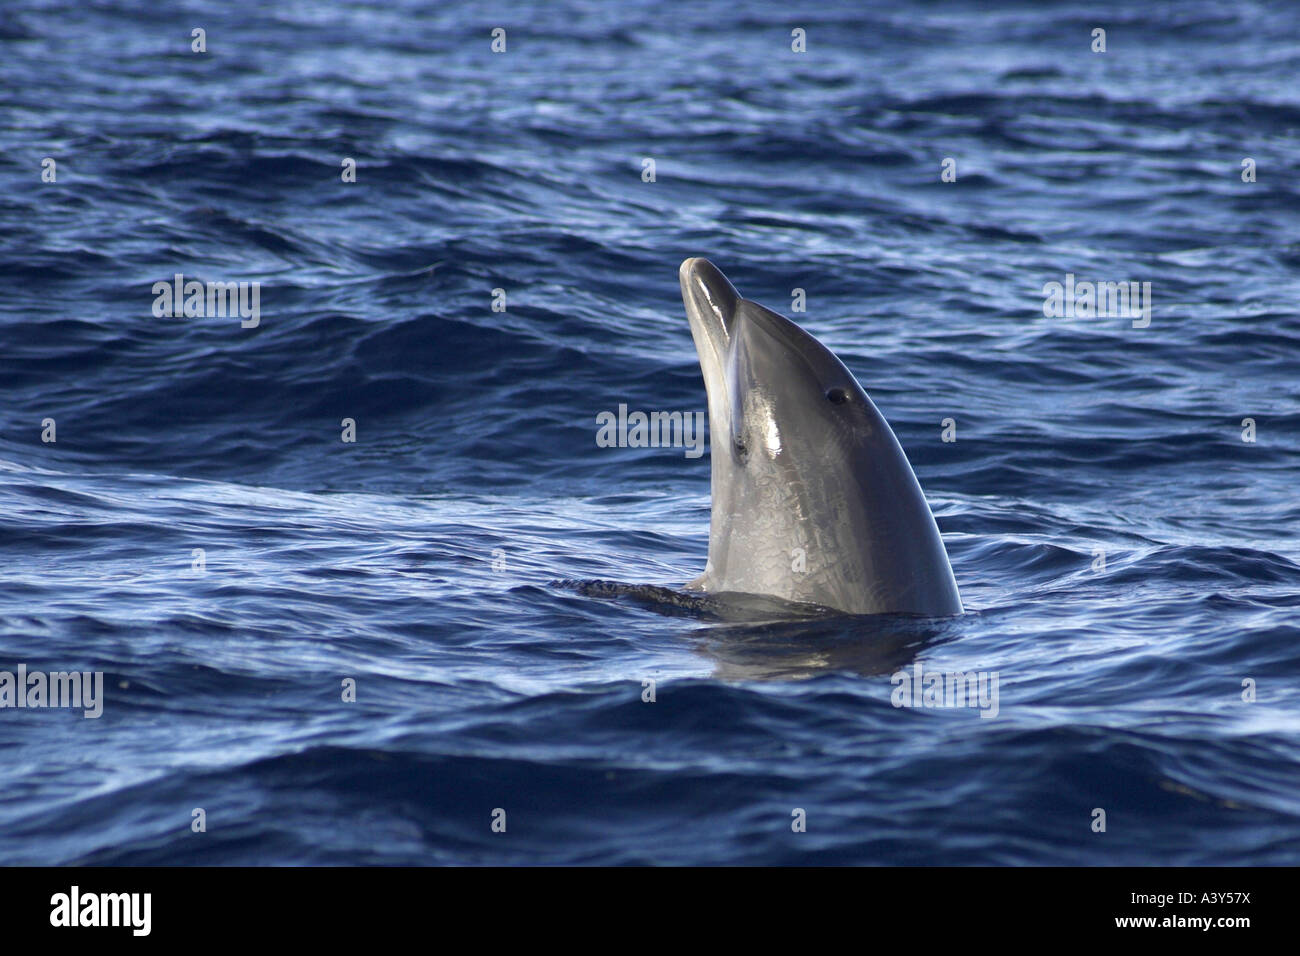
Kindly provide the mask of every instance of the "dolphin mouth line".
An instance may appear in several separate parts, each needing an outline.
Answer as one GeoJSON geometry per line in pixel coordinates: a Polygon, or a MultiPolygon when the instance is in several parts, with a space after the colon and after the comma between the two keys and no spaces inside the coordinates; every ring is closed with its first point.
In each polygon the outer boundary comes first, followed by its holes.
{"type": "Polygon", "coordinates": [[[706,389],[711,435],[727,434],[730,417],[727,405],[727,384],[725,368],[731,342],[731,330],[741,297],[722,272],[704,258],[688,258],[680,265],[679,276],[682,298],[706,389]]]}

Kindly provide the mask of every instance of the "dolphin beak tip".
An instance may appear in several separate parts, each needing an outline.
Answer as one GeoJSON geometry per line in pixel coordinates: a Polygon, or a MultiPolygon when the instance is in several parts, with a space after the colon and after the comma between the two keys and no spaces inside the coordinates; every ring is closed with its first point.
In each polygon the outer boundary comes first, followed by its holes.
{"type": "Polygon", "coordinates": [[[712,313],[716,319],[725,329],[731,322],[741,297],[724,274],[705,257],[690,257],[683,261],[679,270],[679,276],[683,297],[688,303],[693,302],[702,313],[712,313]]]}

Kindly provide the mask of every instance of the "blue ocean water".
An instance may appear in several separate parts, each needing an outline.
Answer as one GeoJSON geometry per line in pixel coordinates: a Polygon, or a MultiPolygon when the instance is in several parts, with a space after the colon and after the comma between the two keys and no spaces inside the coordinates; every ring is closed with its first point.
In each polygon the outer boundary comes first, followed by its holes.
{"type": "Polygon", "coordinates": [[[15,0],[0,18],[0,669],[103,671],[104,713],[0,709],[0,864],[470,863],[1294,864],[1300,857],[1300,312],[1300,11],[1287,2],[756,4],[651,2],[235,4],[15,0]],[[678,263],[707,255],[750,297],[787,313],[795,287],[808,296],[798,320],[842,356],[893,425],[936,512],[969,613],[955,620],[738,620],[558,582],[599,579],[674,587],[700,573],[708,545],[709,463],[678,448],[597,448],[596,415],[614,409],[705,411],[703,384],[677,289],[678,263]],[[152,285],[174,276],[261,283],[261,320],[154,317],[152,285]],[[1043,284],[1066,278],[1152,283],[1152,319],[1043,317],[1043,284]],[[893,707],[891,673],[920,663],[928,672],[996,672],[1000,710],[893,707]]]}

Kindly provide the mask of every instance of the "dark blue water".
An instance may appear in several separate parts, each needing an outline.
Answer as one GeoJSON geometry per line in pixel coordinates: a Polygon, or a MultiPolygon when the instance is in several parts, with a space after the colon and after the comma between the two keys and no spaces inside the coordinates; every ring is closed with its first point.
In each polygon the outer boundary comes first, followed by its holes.
{"type": "Polygon", "coordinates": [[[934,4],[535,3],[160,4],[16,0],[0,16],[0,666],[104,671],[104,713],[0,709],[0,863],[850,863],[1293,864],[1300,858],[1300,83],[1300,12],[1289,2],[934,4]],[[704,389],[676,285],[678,263],[708,255],[752,298],[789,313],[792,288],[807,290],[801,322],[841,355],[894,425],[937,515],[969,613],[953,621],[747,621],[554,582],[595,578],[675,587],[701,571],[707,547],[709,464],[676,448],[597,448],[595,415],[609,409],[704,411],[704,389]],[[892,707],[890,673],[915,666],[1000,675],[1000,712],[892,707]],[[155,318],[151,286],[175,275],[262,284],[258,327],[227,317],[155,318]],[[1043,288],[1066,277],[1152,283],[1152,320],[1043,318],[1043,288]],[[207,54],[190,52],[192,28],[207,29],[207,54]],[[807,53],[790,51],[792,29],[807,30],[807,53]],[[357,160],[357,182],[341,182],[343,157],[357,160]],[[506,53],[490,51],[495,26],[507,29],[506,53]]]}

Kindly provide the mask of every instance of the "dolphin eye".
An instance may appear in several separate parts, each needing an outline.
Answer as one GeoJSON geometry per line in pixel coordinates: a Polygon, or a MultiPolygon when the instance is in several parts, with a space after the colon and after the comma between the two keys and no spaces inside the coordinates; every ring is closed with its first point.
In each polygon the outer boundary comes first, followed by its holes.
{"type": "Polygon", "coordinates": [[[835,387],[827,391],[826,396],[830,402],[837,405],[844,404],[848,399],[848,394],[843,388],[835,387]]]}

